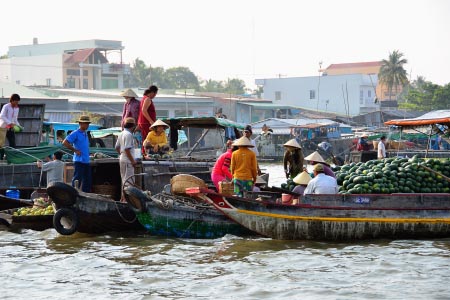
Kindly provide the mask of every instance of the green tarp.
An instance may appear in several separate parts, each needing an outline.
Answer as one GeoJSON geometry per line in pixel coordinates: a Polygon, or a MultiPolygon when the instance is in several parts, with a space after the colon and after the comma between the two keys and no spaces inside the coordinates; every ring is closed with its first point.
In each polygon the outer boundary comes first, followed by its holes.
{"type": "MultiPolygon", "coordinates": [[[[3,149],[6,155],[7,162],[11,164],[18,164],[33,163],[39,160],[45,160],[46,157],[53,155],[56,151],[61,150],[68,156],[71,161],[73,153],[66,148],[61,145],[52,145],[50,146],[43,146],[27,148],[13,149],[15,148],[6,147],[3,149]]],[[[109,157],[118,157],[118,154],[115,149],[111,148],[90,148],[90,153],[93,154],[98,153],[102,153],[109,157]]]]}

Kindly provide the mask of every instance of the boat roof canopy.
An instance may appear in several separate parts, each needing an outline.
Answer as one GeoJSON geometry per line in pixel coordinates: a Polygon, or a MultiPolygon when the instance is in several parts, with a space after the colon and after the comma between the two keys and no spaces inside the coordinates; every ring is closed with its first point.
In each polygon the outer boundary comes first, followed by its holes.
{"type": "Polygon", "coordinates": [[[183,127],[206,128],[214,128],[219,127],[223,128],[230,127],[242,130],[245,128],[245,124],[238,123],[227,119],[222,118],[210,117],[180,117],[178,118],[164,118],[161,120],[170,126],[175,126],[179,129],[183,127]]]}
{"type": "Polygon", "coordinates": [[[436,111],[432,111],[421,116],[416,118],[407,119],[391,120],[384,123],[386,125],[393,125],[401,127],[416,127],[428,125],[435,125],[437,124],[450,126],[450,110],[438,110],[436,111]]]}

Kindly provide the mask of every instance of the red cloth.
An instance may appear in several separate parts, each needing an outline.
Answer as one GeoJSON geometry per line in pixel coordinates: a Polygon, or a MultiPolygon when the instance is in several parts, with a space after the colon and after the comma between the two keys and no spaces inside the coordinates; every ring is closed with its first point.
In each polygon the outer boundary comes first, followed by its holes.
{"type": "Polygon", "coordinates": [[[227,152],[226,152],[219,156],[212,170],[212,174],[216,174],[224,176],[228,179],[232,179],[232,175],[230,171],[231,158],[232,150],[228,148],[227,152]]]}
{"type": "MultiPolygon", "coordinates": [[[[148,96],[144,96],[140,102],[139,111],[138,125],[140,129],[142,138],[142,141],[144,141],[150,131],[149,126],[150,128],[150,124],[149,120],[147,120],[142,112],[142,108],[146,100],[147,101],[151,101],[150,105],[147,110],[147,111],[150,117],[153,121],[156,121],[156,112],[155,107],[153,102],[148,96]]],[[[142,147],[142,150],[144,154],[145,152],[144,147],[142,147]]]]}

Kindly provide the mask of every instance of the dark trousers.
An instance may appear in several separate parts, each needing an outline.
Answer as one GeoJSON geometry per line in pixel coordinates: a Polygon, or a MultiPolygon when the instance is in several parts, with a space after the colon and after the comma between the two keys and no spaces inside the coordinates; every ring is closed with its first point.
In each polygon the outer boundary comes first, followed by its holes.
{"type": "Polygon", "coordinates": [[[14,130],[10,128],[10,129],[7,130],[6,137],[9,143],[9,147],[16,148],[15,135],[15,134],[14,130]]]}
{"type": "Polygon", "coordinates": [[[84,192],[91,192],[92,179],[91,172],[90,164],[87,164],[79,162],[75,162],[74,165],[74,173],[72,181],[72,186],[76,187],[75,186],[75,181],[78,180],[79,186],[75,188],[78,188],[81,186],[81,190],[84,192]]]}

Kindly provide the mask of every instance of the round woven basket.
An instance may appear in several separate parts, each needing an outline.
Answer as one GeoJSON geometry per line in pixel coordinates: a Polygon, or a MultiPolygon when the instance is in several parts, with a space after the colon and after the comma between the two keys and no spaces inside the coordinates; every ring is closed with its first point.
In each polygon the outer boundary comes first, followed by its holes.
{"type": "Polygon", "coordinates": [[[207,187],[207,186],[203,180],[195,176],[187,174],[180,174],[171,178],[171,192],[174,194],[185,194],[185,190],[186,188],[195,187],[207,187]]]}
{"type": "Polygon", "coordinates": [[[104,195],[107,195],[113,197],[116,195],[117,191],[117,187],[108,183],[103,183],[105,184],[97,185],[93,185],[92,188],[93,193],[104,195]]]}

